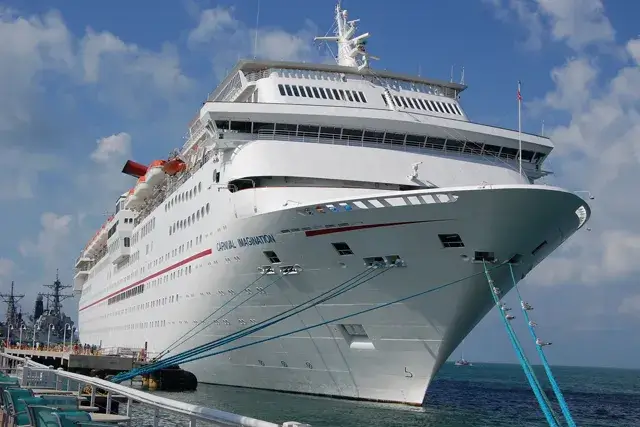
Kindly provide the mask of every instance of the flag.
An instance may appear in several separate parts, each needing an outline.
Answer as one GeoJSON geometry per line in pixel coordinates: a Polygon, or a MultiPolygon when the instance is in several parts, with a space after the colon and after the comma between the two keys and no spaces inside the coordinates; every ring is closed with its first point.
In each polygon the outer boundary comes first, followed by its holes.
{"type": "Polygon", "coordinates": [[[519,80],[518,82],[517,97],[518,101],[522,101],[521,90],[521,83],[519,80]]]}

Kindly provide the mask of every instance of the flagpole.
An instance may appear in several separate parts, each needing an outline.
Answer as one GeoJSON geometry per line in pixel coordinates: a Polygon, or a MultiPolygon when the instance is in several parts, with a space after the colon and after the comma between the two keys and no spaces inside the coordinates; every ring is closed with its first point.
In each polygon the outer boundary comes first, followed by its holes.
{"type": "Polygon", "coordinates": [[[522,99],[521,94],[521,84],[518,80],[518,89],[517,93],[518,103],[518,145],[519,151],[518,155],[519,165],[519,173],[522,177],[522,153],[521,130],[521,103],[522,99]]]}

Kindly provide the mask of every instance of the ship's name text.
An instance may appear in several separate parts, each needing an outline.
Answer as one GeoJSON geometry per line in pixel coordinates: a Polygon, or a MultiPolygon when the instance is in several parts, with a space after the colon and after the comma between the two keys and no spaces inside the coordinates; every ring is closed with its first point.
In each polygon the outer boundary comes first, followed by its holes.
{"type": "Polygon", "coordinates": [[[261,245],[266,244],[274,243],[277,241],[271,233],[266,235],[250,236],[238,238],[235,240],[231,240],[221,241],[217,243],[217,251],[223,251],[251,246],[261,245]]]}

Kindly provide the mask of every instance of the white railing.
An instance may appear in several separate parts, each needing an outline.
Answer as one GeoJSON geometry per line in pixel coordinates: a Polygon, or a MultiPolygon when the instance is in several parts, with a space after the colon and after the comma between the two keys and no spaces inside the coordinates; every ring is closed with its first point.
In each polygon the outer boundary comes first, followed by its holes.
{"type": "Polygon", "coordinates": [[[140,403],[143,407],[136,407],[136,412],[141,412],[140,416],[147,420],[152,417],[154,427],[158,427],[160,421],[169,418],[175,421],[177,417],[187,421],[190,427],[195,427],[198,422],[216,426],[267,427],[312,427],[309,425],[296,422],[286,422],[282,424],[278,424],[215,409],[186,403],[162,397],[108,381],[65,371],[61,368],[57,370],[35,362],[29,359],[0,353],[0,363],[1,369],[9,374],[18,377],[22,387],[46,388],[64,391],[78,391],[78,394],[89,385],[91,389],[90,398],[90,406],[96,406],[96,389],[100,389],[107,393],[106,400],[105,413],[110,414],[114,398],[126,398],[126,417],[131,425],[133,403],[140,403]]]}

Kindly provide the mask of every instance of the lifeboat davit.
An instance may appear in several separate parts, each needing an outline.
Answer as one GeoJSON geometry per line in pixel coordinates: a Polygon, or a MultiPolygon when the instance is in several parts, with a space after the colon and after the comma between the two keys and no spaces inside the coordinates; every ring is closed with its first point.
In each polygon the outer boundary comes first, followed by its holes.
{"type": "Polygon", "coordinates": [[[154,187],[162,182],[164,178],[165,173],[164,171],[164,167],[167,162],[163,160],[154,160],[149,166],[145,175],[146,182],[149,186],[154,187]]]}
{"type": "Polygon", "coordinates": [[[173,176],[185,170],[186,166],[185,162],[177,158],[170,160],[164,164],[163,168],[164,172],[168,175],[173,176]]]}

